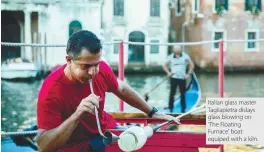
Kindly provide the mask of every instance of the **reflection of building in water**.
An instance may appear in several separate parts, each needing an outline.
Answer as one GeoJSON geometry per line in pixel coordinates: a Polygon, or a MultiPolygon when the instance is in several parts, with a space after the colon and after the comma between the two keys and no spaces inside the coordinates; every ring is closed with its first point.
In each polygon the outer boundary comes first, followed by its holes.
{"type": "MultiPolygon", "coordinates": [[[[102,1],[98,0],[55,0],[3,0],[1,2],[2,29],[2,42],[11,42],[32,43],[63,44],[67,44],[68,39],[71,34],[80,29],[87,29],[99,34],[101,27],[101,11],[102,1]]],[[[12,57],[21,57],[41,63],[47,62],[50,67],[59,64],[65,63],[65,58],[66,52],[64,47],[50,47],[46,48],[22,47],[1,47],[2,51],[1,58],[4,59],[12,57]],[[46,55],[46,62],[45,60],[46,55]]]]}

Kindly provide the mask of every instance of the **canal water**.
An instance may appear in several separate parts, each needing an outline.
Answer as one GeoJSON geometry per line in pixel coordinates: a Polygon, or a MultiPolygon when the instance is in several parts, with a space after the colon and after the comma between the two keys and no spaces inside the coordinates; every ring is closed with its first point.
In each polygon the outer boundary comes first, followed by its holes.
{"type": "MultiPolygon", "coordinates": [[[[43,81],[44,80],[40,80],[32,82],[13,82],[1,80],[1,115],[2,131],[20,131],[25,128],[36,123],[36,105],[37,101],[38,91],[43,81]]],[[[224,88],[225,92],[225,96],[232,97],[264,97],[264,74],[225,74],[225,84],[224,88]]],[[[163,80],[164,75],[126,75],[125,81],[133,87],[139,94],[143,95],[156,84],[163,80]]],[[[206,97],[218,97],[218,74],[198,74],[197,76],[199,81],[202,93],[201,103],[204,102],[206,97]]],[[[159,108],[167,107],[168,103],[169,85],[169,81],[166,81],[155,90],[149,94],[149,103],[159,108]]],[[[107,96],[105,108],[106,111],[118,111],[118,98],[114,95],[108,92],[107,96]]],[[[125,111],[132,111],[137,112],[139,111],[125,104],[125,111]]]]}

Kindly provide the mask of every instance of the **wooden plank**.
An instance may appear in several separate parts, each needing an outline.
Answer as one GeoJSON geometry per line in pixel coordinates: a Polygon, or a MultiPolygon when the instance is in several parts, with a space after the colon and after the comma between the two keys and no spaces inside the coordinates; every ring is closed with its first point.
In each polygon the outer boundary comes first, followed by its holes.
{"type": "MultiPolygon", "coordinates": [[[[151,119],[153,118],[148,118],[148,116],[146,114],[142,113],[137,113],[121,112],[110,112],[111,115],[116,119],[131,118],[143,118],[152,120],[151,119]]],[[[189,114],[191,115],[187,115],[181,118],[184,119],[189,119],[198,120],[196,119],[200,120],[202,119],[203,121],[206,117],[205,113],[204,115],[193,115],[189,114]]],[[[175,117],[181,115],[179,114],[167,114],[175,117]]]]}

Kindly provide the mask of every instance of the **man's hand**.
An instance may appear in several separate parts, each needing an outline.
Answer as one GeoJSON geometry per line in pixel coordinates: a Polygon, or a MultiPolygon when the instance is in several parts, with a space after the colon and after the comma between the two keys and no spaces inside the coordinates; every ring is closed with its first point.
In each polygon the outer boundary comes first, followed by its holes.
{"type": "Polygon", "coordinates": [[[95,114],[94,111],[95,105],[98,109],[99,107],[99,103],[100,97],[95,95],[96,94],[90,94],[89,96],[83,99],[82,100],[78,107],[77,108],[76,112],[75,110],[75,115],[79,118],[83,112],[88,112],[94,114],[95,114]]]}
{"type": "Polygon", "coordinates": [[[170,77],[172,74],[171,72],[168,72],[167,75],[168,76],[170,77]]]}
{"type": "Polygon", "coordinates": [[[172,120],[173,121],[178,124],[181,124],[179,119],[176,118],[172,116],[168,115],[158,112],[157,112],[153,114],[152,118],[165,120],[170,121],[172,120]]]}
{"type": "Polygon", "coordinates": [[[186,74],[184,77],[184,78],[186,81],[189,77],[190,79],[190,74],[186,74]]]}

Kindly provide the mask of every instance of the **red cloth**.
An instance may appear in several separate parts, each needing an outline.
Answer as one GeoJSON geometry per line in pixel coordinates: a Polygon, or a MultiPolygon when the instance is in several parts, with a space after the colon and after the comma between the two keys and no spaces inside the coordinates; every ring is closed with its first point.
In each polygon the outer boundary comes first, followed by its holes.
{"type": "MultiPolygon", "coordinates": [[[[58,126],[75,112],[82,99],[90,95],[91,91],[88,83],[86,84],[77,84],[67,78],[64,73],[64,69],[67,65],[64,65],[52,73],[47,77],[43,83],[39,93],[38,99],[37,110],[37,116],[38,128],[48,130],[54,128],[58,126]]],[[[116,127],[116,122],[111,115],[103,111],[105,102],[105,92],[113,92],[117,91],[118,85],[117,79],[112,70],[106,63],[102,61],[99,67],[99,72],[92,80],[94,92],[96,95],[101,97],[98,110],[101,127],[103,131],[107,128],[112,128],[116,127]]],[[[89,113],[82,115],[81,120],[79,124],[73,132],[65,147],[59,150],[64,152],[69,151],[73,152],[76,151],[87,151],[88,145],[88,140],[94,135],[99,133],[96,122],[95,116],[89,113]]]]}

